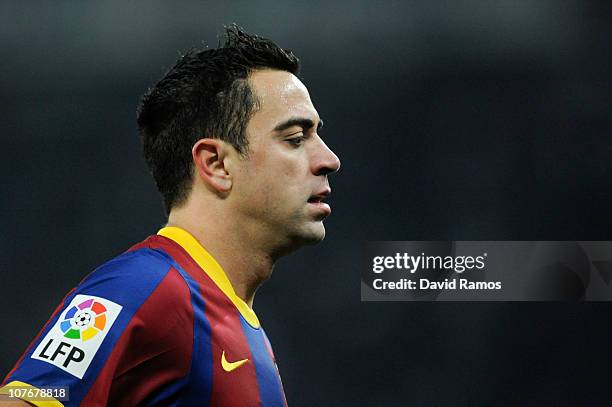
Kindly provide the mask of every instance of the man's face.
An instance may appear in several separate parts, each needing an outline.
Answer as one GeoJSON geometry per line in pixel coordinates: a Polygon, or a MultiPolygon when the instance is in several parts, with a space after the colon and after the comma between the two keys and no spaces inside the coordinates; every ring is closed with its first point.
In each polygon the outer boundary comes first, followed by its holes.
{"type": "Polygon", "coordinates": [[[253,115],[247,126],[249,149],[247,158],[239,161],[238,170],[234,175],[232,194],[237,204],[236,210],[240,211],[251,230],[274,245],[291,249],[303,244],[317,242],[324,238],[325,230],[322,222],[332,211],[323,201],[331,191],[326,175],[339,170],[340,160],[326,145],[317,133],[321,120],[310,99],[309,93],[303,83],[291,73],[274,70],[260,70],[250,74],[249,83],[259,103],[259,108],[253,115]]]}

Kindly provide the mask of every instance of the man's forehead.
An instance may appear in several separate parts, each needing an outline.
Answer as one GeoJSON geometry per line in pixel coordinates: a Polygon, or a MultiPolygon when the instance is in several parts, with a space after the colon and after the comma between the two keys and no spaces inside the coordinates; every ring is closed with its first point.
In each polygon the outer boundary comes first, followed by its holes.
{"type": "Polygon", "coordinates": [[[249,82],[258,96],[264,98],[272,96],[279,96],[283,97],[292,96],[296,96],[300,93],[304,93],[308,96],[308,92],[305,86],[296,76],[289,72],[280,70],[266,69],[253,71],[249,76],[249,82]]]}
{"type": "Polygon", "coordinates": [[[252,73],[249,77],[249,82],[255,95],[258,100],[259,108],[255,116],[265,116],[259,118],[274,121],[280,121],[296,116],[309,118],[315,122],[319,120],[318,114],[312,103],[306,86],[294,75],[286,71],[274,70],[259,70],[252,73]]]}

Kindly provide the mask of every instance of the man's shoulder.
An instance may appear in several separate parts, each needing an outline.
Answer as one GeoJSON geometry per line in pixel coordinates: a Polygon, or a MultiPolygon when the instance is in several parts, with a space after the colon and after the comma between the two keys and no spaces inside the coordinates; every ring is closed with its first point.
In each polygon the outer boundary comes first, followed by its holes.
{"type": "Polygon", "coordinates": [[[83,280],[82,285],[95,284],[102,282],[109,282],[113,280],[120,280],[124,284],[145,285],[164,276],[169,271],[172,266],[172,259],[164,252],[145,246],[137,246],[107,261],[98,267],[83,280]]]}
{"type": "Polygon", "coordinates": [[[153,245],[149,244],[150,238],[134,246],[127,251],[99,266],[79,283],[75,288],[73,294],[93,295],[111,300],[120,304],[131,304],[137,308],[155,292],[159,293],[155,297],[156,299],[176,302],[178,293],[189,290],[186,283],[176,269],[176,263],[165,251],[157,249],[153,245]],[[159,295],[160,291],[168,295],[159,295]]]}

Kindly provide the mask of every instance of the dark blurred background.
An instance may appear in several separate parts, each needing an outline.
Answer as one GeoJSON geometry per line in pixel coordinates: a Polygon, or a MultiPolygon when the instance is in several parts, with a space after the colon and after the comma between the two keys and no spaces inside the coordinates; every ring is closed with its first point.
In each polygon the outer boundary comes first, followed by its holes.
{"type": "Polygon", "coordinates": [[[302,76],[325,123],[322,135],[343,161],[342,171],[332,178],[334,214],[326,221],[328,236],[321,245],[300,251],[278,263],[272,279],[258,291],[255,307],[274,345],[290,406],[337,406],[610,405],[612,401],[612,305],[605,303],[361,303],[359,256],[365,240],[612,240],[612,105],[611,2],[605,1],[350,1],[333,2],[30,2],[4,1],[0,3],[0,75],[2,167],[0,270],[2,274],[0,356],[0,375],[7,372],[65,294],[91,270],[157,230],[165,221],[160,199],[142,161],[134,114],[139,98],[186,49],[203,44],[216,47],[223,25],[235,22],[294,51],[303,60],[302,76]]]}

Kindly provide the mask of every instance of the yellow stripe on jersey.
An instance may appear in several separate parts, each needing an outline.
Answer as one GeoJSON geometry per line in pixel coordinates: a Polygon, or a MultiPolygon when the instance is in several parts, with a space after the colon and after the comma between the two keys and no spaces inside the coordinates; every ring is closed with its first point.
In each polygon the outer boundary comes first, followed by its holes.
{"type": "Polygon", "coordinates": [[[193,236],[183,229],[178,227],[164,227],[157,234],[169,238],[181,246],[196,262],[200,266],[219,288],[233,303],[247,322],[254,328],[260,328],[260,323],[255,313],[241,298],[237,296],[232,285],[223,269],[219,264],[204,248],[193,236]]]}

